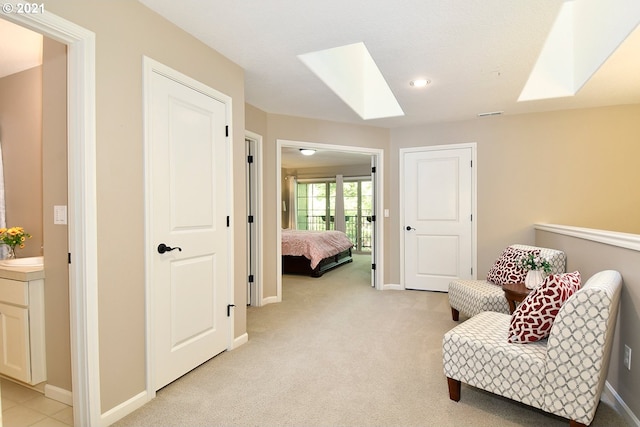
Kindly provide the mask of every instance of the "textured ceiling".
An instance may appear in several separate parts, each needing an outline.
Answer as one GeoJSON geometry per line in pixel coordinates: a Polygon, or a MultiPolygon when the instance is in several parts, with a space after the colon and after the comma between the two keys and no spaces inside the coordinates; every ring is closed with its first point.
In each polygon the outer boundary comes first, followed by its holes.
{"type": "Polygon", "coordinates": [[[563,1],[462,0],[326,0],[319,2],[292,0],[246,1],[211,0],[206,2],[195,0],[139,0],[146,5],[244,68],[246,102],[270,113],[282,114],[394,128],[401,126],[476,118],[478,113],[496,111],[511,114],[640,102],[640,35],[636,29],[625,55],[614,54],[575,97],[517,103],[517,99],[524,86],[563,1]],[[385,77],[406,115],[402,117],[364,121],[334,94],[296,57],[300,54],[349,44],[363,41],[385,77]],[[424,76],[432,81],[425,90],[409,87],[409,80],[424,76]]]}

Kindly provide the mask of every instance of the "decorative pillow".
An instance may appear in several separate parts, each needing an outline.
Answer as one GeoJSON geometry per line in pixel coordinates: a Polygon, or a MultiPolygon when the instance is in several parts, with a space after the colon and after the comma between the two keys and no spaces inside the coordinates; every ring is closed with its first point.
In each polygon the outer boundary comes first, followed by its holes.
{"type": "Polygon", "coordinates": [[[531,254],[537,257],[540,253],[540,250],[531,250],[519,249],[508,246],[499,257],[489,271],[486,280],[493,283],[500,285],[518,283],[523,283],[527,272],[519,264],[520,259],[531,254]]]}
{"type": "Polygon", "coordinates": [[[576,271],[572,273],[554,274],[547,276],[543,283],[529,294],[517,308],[512,315],[508,334],[508,343],[528,343],[538,341],[548,337],[554,320],[562,305],[568,298],[580,289],[581,283],[580,273],[576,271]]]}

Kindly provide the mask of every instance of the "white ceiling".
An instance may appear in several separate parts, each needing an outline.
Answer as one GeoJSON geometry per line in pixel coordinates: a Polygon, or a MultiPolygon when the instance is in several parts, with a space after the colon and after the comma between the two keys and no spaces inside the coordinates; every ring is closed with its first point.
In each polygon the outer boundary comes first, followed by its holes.
{"type": "Polygon", "coordinates": [[[445,1],[441,0],[327,0],[310,2],[297,0],[248,1],[210,0],[206,2],[195,0],[139,0],[245,69],[245,100],[266,112],[386,127],[390,128],[434,122],[474,119],[478,113],[496,111],[511,114],[640,102],[640,29],[636,31],[580,91],[577,96],[517,103],[517,99],[527,80],[563,2],[559,0],[532,1],[490,0],[445,1]],[[386,79],[406,115],[401,117],[364,121],[345,104],[298,59],[297,55],[363,41],[386,79]],[[432,81],[425,90],[409,87],[409,80],[424,76],[432,81]]]}
{"type": "MultiPolygon", "coordinates": [[[[245,101],[267,112],[392,128],[436,122],[475,119],[480,112],[504,111],[504,115],[575,108],[640,103],[640,29],[636,28],[576,95],[572,97],[522,102],[516,102],[527,80],[563,2],[559,0],[532,1],[490,0],[445,1],[441,0],[330,0],[308,2],[298,0],[246,1],[210,0],[206,2],[195,0],[139,0],[149,7],[241,66],[245,71],[245,101]],[[297,55],[363,41],[405,112],[405,116],[364,121],[303,64],[297,55]],[[432,80],[426,89],[411,88],[408,82],[421,77],[432,80]]],[[[41,54],[41,36],[0,19],[0,76],[36,66],[41,54]]],[[[340,160],[345,163],[367,163],[368,156],[356,155],[354,160],[340,152],[340,160]]],[[[317,166],[327,162],[328,153],[320,153],[305,160],[317,166]]],[[[284,152],[283,162],[293,161],[284,152]]]]}

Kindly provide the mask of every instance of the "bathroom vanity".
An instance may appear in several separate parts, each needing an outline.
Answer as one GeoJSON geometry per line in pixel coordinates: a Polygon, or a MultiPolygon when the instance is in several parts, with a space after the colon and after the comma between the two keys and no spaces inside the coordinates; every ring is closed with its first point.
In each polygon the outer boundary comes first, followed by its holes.
{"type": "Polygon", "coordinates": [[[44,267],[39,265],[5,266],[0,260],[0,374],[33,385],[46,381],[45,334],[44,297],[44,267]]]}

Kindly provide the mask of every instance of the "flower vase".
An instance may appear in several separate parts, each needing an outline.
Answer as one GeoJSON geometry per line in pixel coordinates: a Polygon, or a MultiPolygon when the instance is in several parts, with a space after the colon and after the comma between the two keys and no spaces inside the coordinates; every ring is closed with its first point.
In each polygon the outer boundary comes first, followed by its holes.
{"type": "Polygon", "coordinates": [[[16,258],[15,247],[13,246],[8,245],[8,247],[6,259],[14,259],[16,258]]]}
{"type": "Polygon", "coordinates": [[[525,285],[527,289],[534,289],[544,281],[543,273],[539,270],[529,270],[525,278],[525,285]]]}

